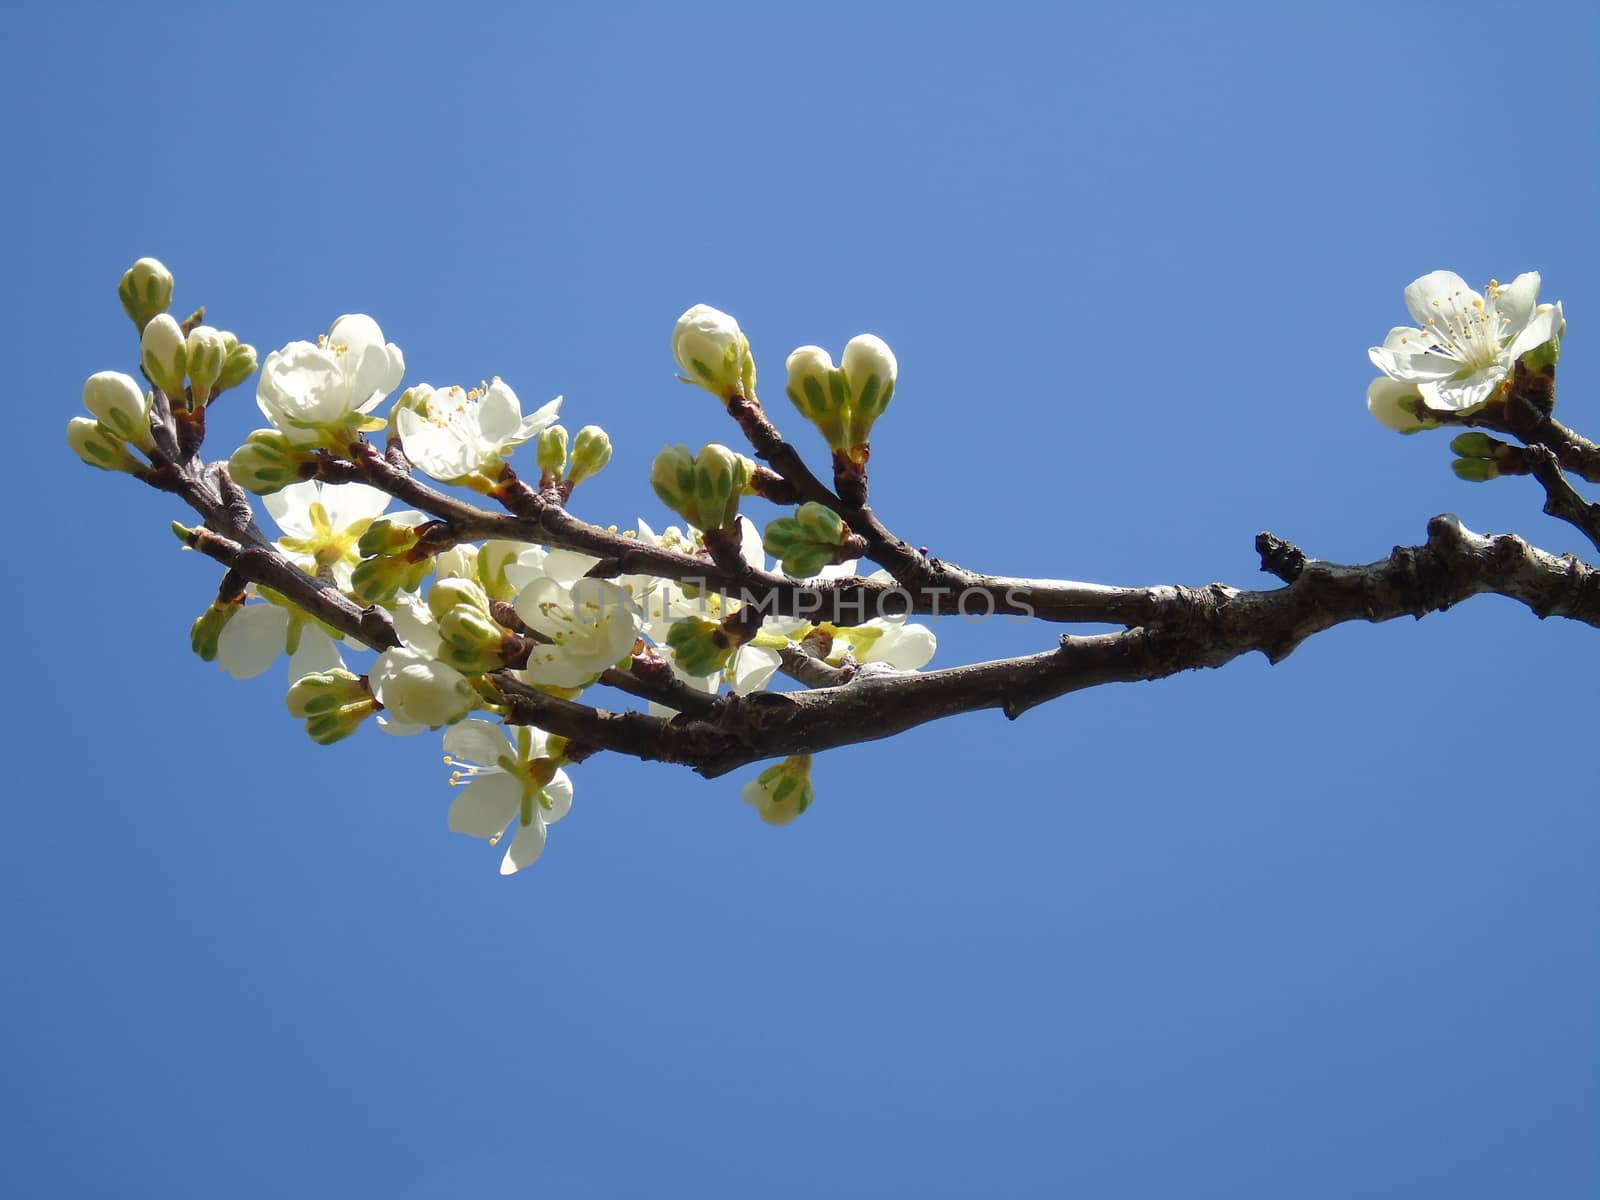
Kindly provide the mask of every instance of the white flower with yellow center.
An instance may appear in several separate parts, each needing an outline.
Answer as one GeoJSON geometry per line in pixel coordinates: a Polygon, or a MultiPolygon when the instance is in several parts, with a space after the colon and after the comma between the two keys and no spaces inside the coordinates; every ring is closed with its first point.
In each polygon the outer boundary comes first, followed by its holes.
{"type": "Polygon", "coordinates": [[[546,732],[520,725],[509,733],[485,720],[467,719],[451,727],[444,736],[445,762],[456,768],[450,779],[451,786],[465,788],[448,810],[449,829],[498,844],[512,823],[517,825],[500,867],[501,875],[511,875],[535,862],[545,847],[548,827],[569,813],[573,795],[572,783],[550,752],[550,739],[546,732]]]}
{"type": "Polygon", "coordinates": [[[1537,347],[1559,339],[1565,327],[1560,305],[1536,304],[1541,277],[1535,272],[1520,274],[1507,286],[1491,281],[1483,295],[1471,289],[1457,273],[1436,270],[1417,279],[1405,289],[1405,303],[1419,327],[1395,327],[1380,346],[1369,349],[1370,360],[1391,380],[1416,386],[1425,406],[1439,411],[1472,412],[1493,398],[1519,358],[1537,347]]]}
{"type": "MultiPolygon", "coordinates": [[[[361,559],[357,547],[362,535],[385,510],[391,498],[382,490],[359,483],[328,484],[314,480],[293,484],[264,498],[265,507],[284,534],[275,544],[311,574],[326,569],[344,589],[349,586],[351,572],[361,559]]],[[[418,512],[394,514],[401,523],[421,524],[426,518],[418,512]]]]}
{"type": "Polygon", "coordinates": [[[536,578],[518,594],[514,608],[524,624],[547,640],[534,646],[523,675],[532,683],[567,688],[586,686],[632,651],[641,623],[640,610],[619,585],[599,579],[581,578],[567,588],[546,575],[536,578]]]}
{"type": "MultiPolygon", "coordinates": [[[[265,505],[285,536],[274,543],[309,574],[327,573],[341,589],[349,588],[352,569],[360,561],[356,548],[361,536],[391,501],[386,492],[361,484],[328,484],[306,480],[265,498],[265,505]]],[[[248,603],[231,617],[218,638],[217,663],[237,679],[249,678],[264,672],[279,655],[288,652],[291,683],[305,675],[345,667],[336,642],[324,626],[279,596],[251,589],[260,603],[248,603]]],[[[402,522],[425,519],[419,513],[395,514],[402,522]]],[[[359,643],[345,642],[354,649],[359,643]]]]}
{"type": "Polygon", "coordinates": [[[257,393],[258,406],[270,422],[296,446],[324,445],[340,451],[355,431],[381,429],[385,421],[365,416],[399,384],[404,372],[404,357],[396,346],[384,342],[381,329],[371,317],[357,314],[341,316],[316,344],[298,340],[268,355],[262,366],[257,393]]]}
{"type": "Polygon", "coordinates": [[[492,485],[505,457],[557,421],[562,400],[559,396],[524,418],[519,399],[509,386],[497,378],[482,387],[469,390],[458,387],[436,389],[423,385],[408,391],[393,415],[406,454],[418,468],[441,482],[467,484],[482,488],[492,485]]]}

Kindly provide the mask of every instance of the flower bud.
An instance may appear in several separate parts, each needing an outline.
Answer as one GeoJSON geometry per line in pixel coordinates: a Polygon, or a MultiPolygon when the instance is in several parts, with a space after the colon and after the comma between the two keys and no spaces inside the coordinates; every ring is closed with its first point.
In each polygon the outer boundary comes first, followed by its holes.
{"type": "Polygon", "coordinates": [[[145,468],[128,450],[125,442],[91,418],[73,418],[67,425],[67,442],[82,461],[99,469],[140,474],[145,468]]]}
{"type": "Polygon", "coordinates": [[[304,719],[307,734],[318,744],[327,745],[340,740],[355,732],[363,720],[377,711],[377,704],[371,694],[367,681],[345,670],[335,669],[326,672],[306,675],[293,684],[286,695],[286,705],[291,715],[304,719]]]}
{"type": "Polygon", "coordinates": [[[191,625],[191,648],[204,661],[213,661],[217,658],[219,640],[224,628],[242,606],[242,601],[217,601],[205,610],[191,625]]]}
{"type": "Polygon", "coordinates": [[[1374,418],[1387,427],[1403,434],[1410,434],[1426,429],[1437,428],[1438,422],[1429,418],[1417,384],[1380,377],[1369,383],[1367,398],[1369,411],[1374,418]]]}
{"type": "Polygon", "coordinates": [[[334,669],[326,672],[304,675],[290,687],[286,696],[287,709],[291,716],[303,719],[371,699],[371,694],[366,681],[346,670],[334,669]]]}
{"type": "Polygon", "coordinates": [[[438,615],[437,626],[441,640],[440,659],[456,669],[469,674],[476,674],[497,669],[505,665],[506,659],[503,649],[507,640],[507,631],[490,617],[471,604],[459,604],[438,615]]]}
{"type": "Polygon", "coordinates": [[[229,349],[222,333],[211,326],[200,325],[191,330],[186,340],[185,353],[193,405],[203,408],[210,399],[221,376],[229,349]]]}
{"type": "Polygon", "coordinates": [[[1450,442],[1450,449],[1457,455],[1466,458],[1475,458],[1490,459],[1495,457],[1496,448],[1507,445],[1481,432],[1471,431],[1459,435],[1450,442]]]}
{"type": "Polygon", "coordinates": [[[795,577],[805,578],[815,575],[825,566],[834,561],[846,530],[842,519],[832,510],[817,502],[807,502],[798,509],[795,516],[779,518],[768,524],[763,539],[763,546],[766,551],[782,560],[782,570],[795,577]]]}
{"type": "Polygon", "coordinates": [[[350,589],[357,599],[366,604],[391,604],[400,591],[415,591],[421,584],[433,566],[427,559],[413,562],[404,553],[394,554],[381,554],[365,558],[352,571],[350,589]]]}
{"type": "Polygon", "coordinates": [[[122,276],[118,289],[119,298],[126,313],[142,333],[149,321],[157,315],[166,312],[171,302],[174,281],[171,273],[159,260],[152,258],[141,258],[122,276]]]}
{"type": "Polygon", "coordinates": [[[487,618],[492,618],[489,597],[483,586],[474,580],[466,578],[442,578],[430,589],[427,599],[428,608],[436,619],[442,619],[445,613],[459,605],[466,605],[476,610],[487,618]]]}
{"type": "Polygon", "coordinates": [[[419,526],[397,521],[387,517],[379,517],[363,532],[358,542],[358,553],[363,557],[407,553],[417,544],[419,526]]]}
{"type": "Polygon", "coordinates": [[[694,472],[694,493],[701,520],[694,523],[703,529],[723,529],[733,527],[737,519],[739,504],[750,475],[750,461],[719,443],[705,445],[695,459],[694,472]]]}
{"type": "Polygon", "coordinates": [[[226,349],[222,366],[212,392],[213,396],[221,392],[237,386],[254,374],[257,368],[257,353],[254,346],[239,342],[232,333],[223,333],[226,349]]]}
{"type": "Polygon", "coordinates": [[[435,728],[458,721],[473,708],[477,696],[469,682],[454,668],[409,648],[387,650],[377,657],[370,676],[372,692],[397,723],[435,728]]]}
{"type": "Polygon", "coordinates": [[[568,447],[568,432],[564,427],[558,424],[544,430],[538,436],[535,447],[535,460],[542,476],[552,480],[560,478],[566,470],[568,447]]]}
{"type": "Polygon", "coordinates": [[[862,334],[848,342],[842,355],[840,369],[845,378],[850,400],[851,411],[847,427],[847,438],[851,447],[867,443],[874,423],[887,407],[893,395],[897,377],[897,360],[886,343],[874,335],[862,334]]]}
{"type": "Polygon", "coordinates": [[[579,430],[573,442],[568,482],[575,485],[598,474],[610,462],[612,455],[612,443],[603,428],[595,425],[588,425],[579,430]]]}
{"type": "Polygon", "coordinates": [[[184,380],[186,369],[186,339],[177,321],[165,312],[155,315],[145,326],[141,339],[141,362],[145,371],[156,387],[163,391],[174,406],[185,403],[184,380]]]}
{"type": "Polygon", "coordinates": [[[814,346],[802,346],[791,353],[786,363],[788,373],[787,394],[802,416],[816,425],[832,450],[843,449],[848,402],[848,391],[843,373],[835,367],[830,356],[824,349],[814,346]]]}
{"type": "Polygon", "coordinates": [[[154,448],[149,419],[151,399],[133,378],[121,372],[105,371],[94,374],[86,380],[83,390],[83,404],[105,429],[120,438],[133,443],[148,452],[154,448]]]}
{"type": "Polygon", "coordinates": [[[1484,482],[1497,478],[1500,471],[1493,460],[1470,457],[1456,458],[1452,463],[1452,468],[1455,474],[1464,481],[1473,482],[1484,482]]]}
{"type": "MultiPolygon", "coordinates": [[[[665,506],[683,516],[686,509],[694,508],[694,458],[686,445],[678,444],[663,448],[653,461],[650,479],[652,488],[665,506]]],[[[696,522],[685,517],[691,525],[696,522]]]]}
{"type": "Polygon", "coordinates": [[[675,622],[668,630],[667,643],[680,670],[691,676],[706,676],[724,668],[737,647],[719,624],[699,617],[691,617],[675,622]]]}
{"type": "Polygon", "coordinates": [[[275,429],[254,430],[229,459],[229,472],[234,481],[251,492],[267,496],[301,479],[300,466],[311,459],[309,453],[293,445],[285,435],[275,429]]]}
{"type": "Polygon", "coordinates": [[[673,355],[688,382],[699,384],[726,402],[738,397],[755,399],[755,366],[748,340],[733,317],[701,303],[692,307],[682,314],[675,325],[671,341],[673,355]]]}
{"type": "Polygon", "coordinates": [[[745,785],[741,793],[743,800],[756,809],[762,821],[771,825],[786,825],[808,809],[814,796],[810,774],[811,754],[790,756],[782,762],[762,771],[756,779],[745,785]]]}

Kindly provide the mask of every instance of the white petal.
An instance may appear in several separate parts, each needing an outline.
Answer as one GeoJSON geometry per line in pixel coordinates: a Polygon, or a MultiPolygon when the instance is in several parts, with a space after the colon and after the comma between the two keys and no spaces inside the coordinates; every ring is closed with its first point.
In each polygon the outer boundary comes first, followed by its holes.
{"type": "Polygon", "coordinates": [[[558,418],[563,398],[558,396],[522,420],[514,439],[519,443],[527,441],[555,423],[558,418]]]}
{"type": "Polygon", "coordinates": [[[497,377],[477,403],[477,421],[484,443],[498,447],[511,440],[518,430],[521,420],[520,404],[513,390],[497,377]]]}
{"type": "Polygon", "coordinates": [[[1417,384],[1379,377],[1369,385],[1367,396],[1369,411],[1376,419],[1387,427],[1403,434],[1411,434],[1423,429],[1433,427],[1436,423],[1421,418],[1402,406],[1402,401],[1412,400],[1420,403],[1421,397],[1417,384]]]}
{"type": "Polygon", "coordinates": [[[764,546],[761,533],[749,518],[740,515],[738,519],[740,531],[740,553],[746,564],[758,570],[765,570],[764,546]]]}
{"type": "Polygon", "coordinates": [[[729,671],[731,688],[735,694],[744,695],[761,688],[767,683],[782,661],[777,650],[747,644],[737,651],[731,660],[729,671]]]}
{"type": "Polygon", "coordinates": [[[493,766],[501,757],[513,755],[513,747],[501,727],[482,719],[468,718],[448,728],[444,735],[443,746],[446,753],[456,759],[486,767],[493,766]]]}
{"type": "Polygon", "coordinates": [[[564,770],[557,770],[550,783],[545,786],[544,791],[548,807],[541,805],[543,817],[546,824],[552,824],[560,820],[570,812],[573,796],[573,788],[570,778],[564,770]]]}
{"type": "Polygon", "coordinates": [[[1513,339],[1522,332],[1535,312],[1541,279],[1538,272],[1527,272],[1517,276],[1511,283],[1501,288],[1496,299],[1496,311],[1505,321],[1504,336],[1513,339]]]}
{"type": "Polygon", "coordinates": [[[557,548],[549,551],[543,563],[544,573],[558,582],[571,585],[581,578],[600,560],[596,557],[570,550],[557,548]]]}
{"type": "Polygon", "coordinates": [[[926,665],[935,655],[937,644],[936,637],[929,627],[918,624],[909,624],[890,628],[868,648],[864,662],[883,662],[899,670],[917,670],[926,665]]]}
{"type": "Polygon", "coordinates": [[[500,874],[510,875],[533,864],[543,852],[547,836],[545,823],[536,812],[534,822],[525,826],[519,825],[515,833],[514,839],[501,864],[500,874]]]}
{"type": "Polygon", "coordinates": [[[384,512],[392,497],[377,488],[358,483],[325,485],[321,494],[321,500],[327,513],[330,524],[335,530],[342,530],[359,521],[371,521],[384,512]]]}
{"type": "Polygon", "coordinates": [[[260,603],[246,605],[230,619],[219,637],[217,663],[235,679],[246,679],[261,674],[284,652],[289,621],[289,612],[275,604],[260,603]]]}
{"type": "Polygon", "coordinates": [[[288,486],[263,498],[265,507],[284,534],[290,537],[303,538],[310,536],[315,532],[309,515],[310,506],[321,499],[321,484],[316,481],[303,481],[288,486]]]}
{"type": "Polygon", "coordinates": [[[504,773],[496,773],[477,778],[463,788],[451,805],[448,814],[448,826],[452,831],[482,838],[492,838],[502,833],[517,817],[520,807],[522,791],[518,780],[504,773]]]}
{"type": "Polygon", "coordinates": [[[1417,385],[1427,407],[1445,411],[1468,412],[1487,402],[1501,385],[1508,372],[1505,362],[1497,362],[1472,373],[1464,378],[1433,382],[1424,382],[1417,385]]]}
{"type": "Polygon", "coordinates": [[[1457,273],[1446,271],[1434,271],[1415,280],[1405,290],[1405,302],[1417,325],[1425,327],[1439,315],[1436,305],[1444,306],[1450,303],[1452,297],[1465,308],[1471,302],[1463,297],[1481,298],[1457,273]]]}
{"type": "Polygon", "coordinates": [[[1556,339],[1564,322],[1560,306],[1546,306],[1534,314],[1530,321],[1509,347],[1508,358],[1514,361],[1534,349],[1556,339]]]}
{"type": "Polygon", "coordinates": [[[289,679],[291,683],[309,674],[320,673],[344,667],[344,661],[334,641],[320,628],[310,625],[303,625],[300,632],[299,644],[289,661],[289,679]]]}

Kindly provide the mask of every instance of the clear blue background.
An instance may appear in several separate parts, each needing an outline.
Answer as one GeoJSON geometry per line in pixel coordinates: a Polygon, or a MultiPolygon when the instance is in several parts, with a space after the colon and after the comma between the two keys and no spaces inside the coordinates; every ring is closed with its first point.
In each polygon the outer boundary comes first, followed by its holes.
{"type": "MultiPolygon", "coordinates": [[[[1562,413],[1597,433],[1595,17],[1578,4],[1077,7],[1039,4],[122,6],[25,2],[10,6],[0,62],[9,407],[7,789],[0,846],[0,1190],[9,1196],[591,1196],[1593,1197],[1600,1189],[1594,633],[1489,597],[1424,621],[1339,627],[1286,660],[1074,695],[1011,724],[979,714],[819,759],[815,808],[789,829],[763,827],[725,781],[601,756],[576,771],[577,803],[535,871],[503,881],[493,849],[449,833],[437,738],[313,746],[282,712],[282,670],[240,685],[188,654],[187,626],[214,593],[216,565],[175,547],[172,499],[78,466],[61,440],[84,375],[137,362],[113,287],[135,256],[157,254],[178,274],[178,301],[267,350],[366,310],[405,351],[410,382],[505,377],[531,404],[565,392],[569,424],[604,423],[619,449],[576,507],[600,523],[665,520],[644,479],[659,446],[732,436],[714,401],[673,381],[671,321],[700,300],[735,312],[752,338],[779,421],[814,449],[777,386],[788,350],[877,331],[900,355],[901,388],[873,443],[877,508],[906,538],[974,568],[1115,582],[1262,585],[1251,542],[1269,528],[1323,557],[1364,562],[1421,539],[1433,513],[1578,551],[1526,479],[1473,487],[1453,479],[1443,437],[1397,438],[1365,414],[1366,349],[1403,318],[1404,283],[1439,266],[1480,282],[1536,268],[1570,315],[1562,413]]],[[[1055,629],[939,621],[942,664],[1049,646],[1055,629]]],[[[243,389],[215,417],[214,454],[260,420],[243,389]]]]}

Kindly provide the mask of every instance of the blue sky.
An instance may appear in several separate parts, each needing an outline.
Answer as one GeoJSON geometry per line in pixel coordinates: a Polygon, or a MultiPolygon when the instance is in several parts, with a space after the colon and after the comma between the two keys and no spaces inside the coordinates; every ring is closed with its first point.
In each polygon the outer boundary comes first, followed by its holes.
{"type": "MultiPolygon", "coordinates": [[[[408,382],[505,378],[531,403],[564,393],[568,424],[603,423],[618,453],[577,507],[599,523],[665,520],[645,481],[660,445],[733,436],[711,399],[673,382],[671,321],[701,300],[735,313],[752,339],[779,422],[814,450],[776,388],[789,349],[878,332],[900,356],[900,390],[873,438],[875,507],[907,539],[972,568],[1122,583],[1263,586],[1251,544],[1267,528],[1324,557],[1364,562],[1421,539],[1433,513],[1577,552],[1527,481],[1456,482],[1443,438],[1393,436],[1363,412],[1367,349],[1404,318],[1402,286],[1439,266],[1478,282],[1536,268],[1572,321],[1560,378],[1563,416],[1596,433],[1596,17],[1574,4],[1260,7],[850,4],[235,8],[22,3],[11,11],[0,62],[9,278],[0,298],[20,401],[6,488],[14,667],[6,734],[14,774],[0,847],[1,1189],[13,1196],[462,1196],[509,1188],[567,1196],[1589,1197],[1600,1187],[1600,992],[1592,634],[1490,598],[1423,621],[1334,629],[1286,660],[1074,695],[1020,720],[978,714],[818,759],[814,808],[788,829],[761,826],[727,781],[600,756],[575,771],[576,803],[536,869],[503,881],[496,852],[445,830],[449,794],[436,738],[313,746],[283,713],[279,672],[239,685],[188,654],[187,626],[215,592],[215,564],[176,551],[170,499],[78,466],[61,441],[87,373],[136,365],[113,287],[134,257],[157,254],[178,274],[178,301],[267,350],[365,310],[406,353],[408,382]]],[[[1055,630],[942,619],[940,665],[1046,647],[1055,630]]],[[[214,414],[215,454],[261,422],[245,389],[214,414]]]]}

